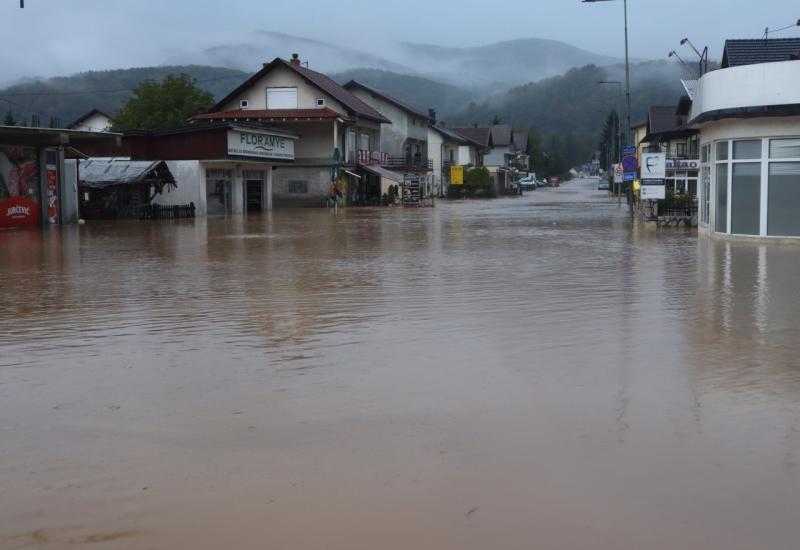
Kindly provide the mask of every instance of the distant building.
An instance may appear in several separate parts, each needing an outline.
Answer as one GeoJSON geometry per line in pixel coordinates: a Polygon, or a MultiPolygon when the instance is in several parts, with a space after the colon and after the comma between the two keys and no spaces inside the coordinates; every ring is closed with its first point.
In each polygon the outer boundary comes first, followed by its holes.
{"type": "Polygon", "coordinates": [[[463,167],[476,164],[476,160],[479,156],[480,145],[452,129],[446,127],[444,121],[435,124],[431,124],[428,131],[428,154],[433,166],[434,181],[438,192],[441,196],[446,196],[448,187],[451,182],[451,168],[456,167],[463,167]]]}
{"type": "Polygon", "coordinates": [[[113,124],[113,118],[110,114],[95,108],[84,114],[69,125],[68,129],[96,132],[109,132],[113,124]]]}
{"type": "Polygon", "coordinates": [[[496,190],[500,194],[506,194],[512,192],[512,180],[523,171],[527,174],[529,167],[529,161],[527,153],[528,132],[514,131],[512,125],[503,124],[486,127],[460,127],[454,129],[459,133],[482,145],[484,151],[481,161],[483,166],[487,168],[494,178],[496,190]],[[517,140],[521,141],[518,145],[517,140]]]}
{"type": "Polygon", "coordinates": [[[666,170],[667,174],[666,185],[668,194],[696,197],[697,193],[700,163],[699,158],[699,131],[688,126],[688,116],[678,114],[678,106],[653,106],[649,108],[647,121],[644,127],[646,133],[641,142],[645,152],[657,153],[662,152],[666,155],[666,170]]]}
{"type": "Polygon", "coordinates": [[[688,126],[700,131],[700,225],[703,231],[713,235],[736,235],[752,237],[800,237],[800,59],[800,39],[729,40],[726,45],[721,69],[707,73],[700,78],[693,93],[682,101],[679,113],[688,115],[688,126]]]}

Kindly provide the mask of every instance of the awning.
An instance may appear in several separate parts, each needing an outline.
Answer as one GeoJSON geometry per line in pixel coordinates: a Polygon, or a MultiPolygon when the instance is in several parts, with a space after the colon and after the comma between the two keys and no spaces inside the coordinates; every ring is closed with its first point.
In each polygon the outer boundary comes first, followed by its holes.
{"type": "Polygon", "coordinates": [[[349,175],[358,179],[362,179],[362,176],[347,170],[344,170],[345,173],[349,175]]]}
{"type": "Polygon", "coordinates": [[[359,165],[359,167],[365,171],[389,180],[395,182],[400,183],[404,182],[404,176],[401,174],[384,168],[379,166],[373,165],[359,165]]]}
{"type": "Polygon", "coordinates": [[[117,185],[126,185],[135,184],[151,180],[163,183],[174,184],[175,180],[164,161],[136,161],[119,159],[91,158],[80,163],[80,184],[92,188],[102,188],[117,185]]]}

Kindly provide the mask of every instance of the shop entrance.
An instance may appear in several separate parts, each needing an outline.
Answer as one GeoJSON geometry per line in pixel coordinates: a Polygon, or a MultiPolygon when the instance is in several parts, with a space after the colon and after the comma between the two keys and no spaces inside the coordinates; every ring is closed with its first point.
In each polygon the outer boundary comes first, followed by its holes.
{"type": "Polygon", "coordinates": [[[261,212],[264,208],[264,171],[244,171],[243,175],[245,191],[245,212],[261,212]]]}

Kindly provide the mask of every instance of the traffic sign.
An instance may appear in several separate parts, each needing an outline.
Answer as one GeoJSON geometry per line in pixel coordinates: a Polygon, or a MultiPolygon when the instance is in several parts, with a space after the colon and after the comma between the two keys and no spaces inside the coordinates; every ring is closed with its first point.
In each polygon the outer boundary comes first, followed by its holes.
{"type": "Polygon", "coordinates": [[[624,157],[622,162],[623,168],[625,172],[636,172],[639,166],[638,159],[634,156],[629,156],[624,157]]]}
{"type": "Polygon", "coordinates": [[[615,164],[614,167],[614,183],[622,183],[623,181],[623,175],[624,173],[621,164],[615,164]]]}
{"type": "Polygon", "coordinates": [[[623,174],[623,182],[631,182],[636,180],[636,173],[634,172],[628,172],[623,174]]]}
{"type": "Polygon", "coordinates": [[[637,147],[635,146],[624,146],[623,149],[623,154],[626,156],[635,155],[637,152],[637,147]]]}

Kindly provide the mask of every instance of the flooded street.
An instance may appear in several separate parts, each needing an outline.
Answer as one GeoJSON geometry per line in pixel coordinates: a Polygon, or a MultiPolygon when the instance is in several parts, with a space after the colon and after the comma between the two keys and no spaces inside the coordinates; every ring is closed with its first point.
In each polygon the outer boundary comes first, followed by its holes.
{"type": "Polygon", "coordinates": [[[688,231],[645,231],[591,180],[496,201],[439,203],[435,209],[276,210],[273,215],[166,222],[97,222],[60,231],[3,231],[0,240],[0,550],[53,548],[370,550],[441,549],[660,549],[794,550],[800,515],[800,341],[798,337],[800,246],[707,241],[688,231]]]}

